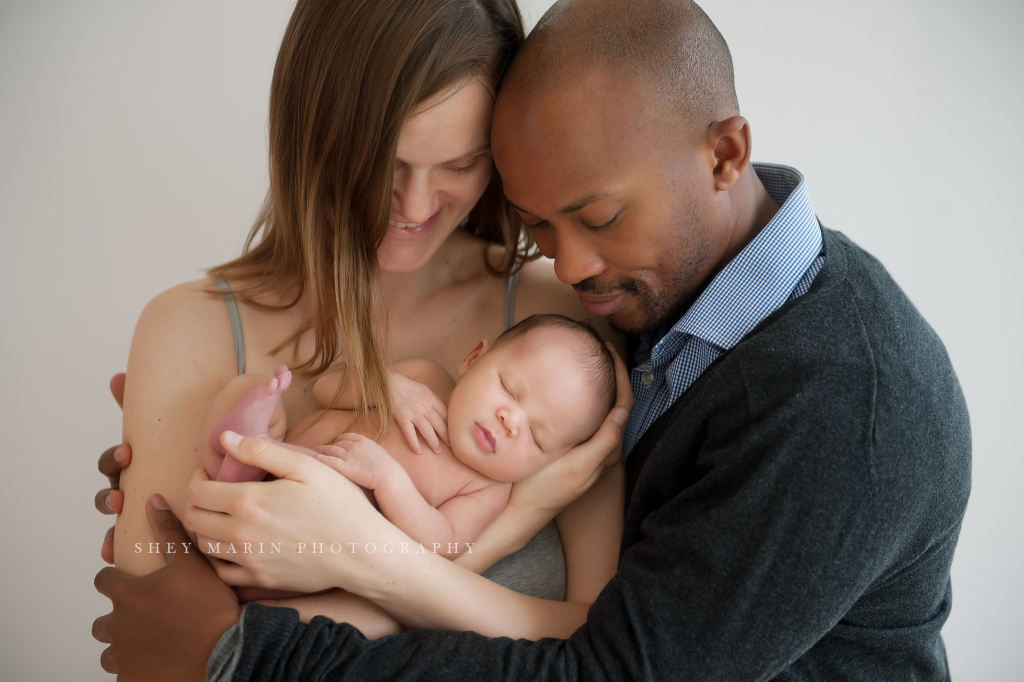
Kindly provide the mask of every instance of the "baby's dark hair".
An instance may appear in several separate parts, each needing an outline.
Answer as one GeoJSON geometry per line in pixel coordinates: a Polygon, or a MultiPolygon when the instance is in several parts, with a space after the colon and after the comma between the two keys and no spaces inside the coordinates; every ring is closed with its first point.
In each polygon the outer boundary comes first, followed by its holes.
{"type": "Polygon", "coordinates": [[[544,328],[557,327],[573,333],[579,341],[578,356],[590,382],[596,390],[598,395],[606,400],[609,410],[614,403],[616,391],[615,363],[612,355],[599,333],[587,322],[577,321],[559,314],[536,314],[524,319],[501,334],[492,344],[493,349],[523,338],[533,331],[544,328]]]}

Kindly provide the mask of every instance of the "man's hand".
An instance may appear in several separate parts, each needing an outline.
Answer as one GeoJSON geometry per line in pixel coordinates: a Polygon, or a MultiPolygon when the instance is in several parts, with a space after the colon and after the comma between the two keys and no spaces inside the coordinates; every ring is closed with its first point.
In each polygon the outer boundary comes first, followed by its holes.
{"type": "MultiPolygon", "coordinates": [[[[119,489],[119,479],[121,471],[129,465],[131,460],[131,448],[127,443],[109,448],[101,454],[98,464],[99,472],[108,477],[110,488],[98,491],[95,497],[96,510],[108,515],[121,513],[124,499],[123,494],[119,489]]],[[[124,390],[126,373],[119,373],[112,377],[109,384],[110,391],[119,407],[123,407],[124,390]]],[[[114,560],[113,544],[114,530],[113,526],[107,530],[101,549],[101,557],[108,563],[113,564],[114,560]]]]}
{"type": "Polygon", "coordinates": [[[573,448],[526,479],[513,484],[508,506],[523,510],[547,510],[545,517],[550,519],[589,489],[603,474],[621,461],[621,444],[625,427],[634,401],[627,368],[610,342],[607,346],[613,355],[616,372],[616,401],[603,423],[591,438],[573,448]]]}
{"type": "Polygon", "coordinates": [[[175,680],[204,680],[208,658],[222,635],[239,620],[241,608],[233,591],[221,581],[201,553],[197,550],[161,495],[150,496],[146,506],[147,516],[167,565],[147,575],[136,577],[110,567],[102,569],[95,577],[95,588],[113,601],[113,612],[95,620],[92,633],[95,639],[111,645],[101,654],[101,665],[106,672],[117,673],[119,682],[175,680]]]}

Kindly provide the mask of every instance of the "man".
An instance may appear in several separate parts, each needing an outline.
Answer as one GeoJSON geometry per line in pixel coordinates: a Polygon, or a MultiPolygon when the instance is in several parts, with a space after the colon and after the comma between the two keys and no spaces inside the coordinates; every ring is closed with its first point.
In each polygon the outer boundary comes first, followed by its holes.
{"type": "MultiPolygon", "coordinates": [[[[213,679],[272,680],[487,678],[530,679],[949,679],[940,630],[951,609],[949,569],[969,491],[970,437],[966,406],[942,344],[878,262],[842,235],[819,227],[802,176],[792,168],[750,164],[751,134],[735,98],[730,51],[702,10],[685,0],[579,0],[558,3],[545,15],[511,68],[496,103],[491,145],[507,192],[563,281],[574,285],[584,306],[635,336],[636,351],[631,379],[637,401],[626,430],[627,512],[618,574],[593,604],[586,625],[565,641],[491,640],[472,634],[422,630],[367,643],[351,626],[323,621],[304,626],[290,610],[250,607],[236,628],[237,604],[202,598],[199,588],[162,595],[198,628],[192,669],[214,651],[213,679]]],[[[114,594],[115,616],[97,621],[97,637],[130,651],[159,628],[180,631],[179,617],[117,620],[140,596],[107,568],[97,585],[114,594]]],[[[224,594],[201,559],[192,555],[171,560],[209,584],[210,594],[224,594]]],[[[175,541],[173,515],[149,508],[164,541],[175,541]]],[[[145,654],[172,666],[172,652],[147,644],[145,654]]]]}

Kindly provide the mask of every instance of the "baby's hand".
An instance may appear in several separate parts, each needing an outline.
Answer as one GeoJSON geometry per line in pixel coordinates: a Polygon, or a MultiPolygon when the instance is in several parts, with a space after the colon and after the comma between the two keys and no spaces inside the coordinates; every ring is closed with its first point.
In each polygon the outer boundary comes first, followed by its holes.
{"type": "Polygon", "coordinates": [[[347,433],[341,435],[333,445],[319,446],[313,450],[322,454],[337,458],[333,466],[337,471],[356,484],[371,490],[375,490],[386,482],[395,466],[402,472],[401,466],[379,445],[370,439],[356,433],[347,433]]]}
{"type": "Polygon", "coordinates": [[[395,414],[395,420],[413,451],[418,455],[422,452],[417,434],[417,429],[429,446],[438,454],[441,450],[439,440],[450,446],[447,425],[447,405],[428,387],[399,374],[391,373],[395,414]]]}

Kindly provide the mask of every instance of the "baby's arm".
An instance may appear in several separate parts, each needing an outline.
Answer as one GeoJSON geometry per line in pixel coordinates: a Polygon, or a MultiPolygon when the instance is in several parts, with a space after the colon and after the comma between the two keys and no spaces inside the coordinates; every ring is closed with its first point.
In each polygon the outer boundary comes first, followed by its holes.
{"type": "Polygon", "coordinates": [[[337,470],[355,483],[372,490],[381,511],[389,521],[431,550],[450,558],[467,551],[480,533],[500,512],[507,502],[512,484],[494,482],[481,478],[470,483],[455,496],[435,509],[424,499],[403,467],[382,448],[371,440],[357,434],[345,434],[334,445],[317,448],[319,452],[338,458],[337,470]]]}
{"type": "MultiPolygon", "coordinates": [[[[390,378],[394,419],[415,454],[423,452],[417,430],[431,449],[439,454],[442,441],[448,445],[447,420],[447,402],[455,385],[450,375],[438,364],[429,360],[415,358],[399,361],[393,365],[390,378]]],[[[357,383],[349,380],[349,375],[345,367],[341,366],[326,373],[317,380],[313,389],[313,396],[321,407],[346,410],[357,409],[360,398],[357,383]]]]}

